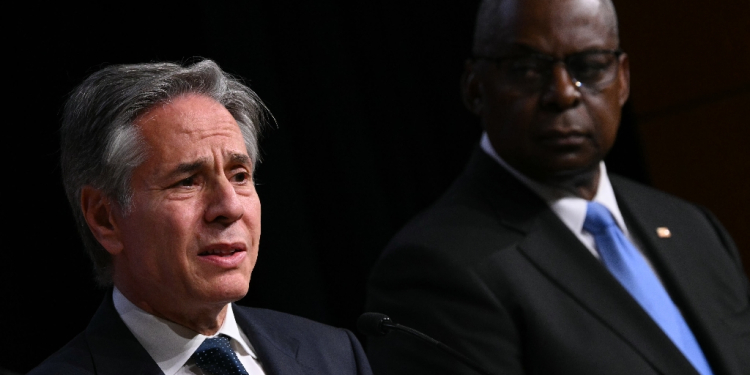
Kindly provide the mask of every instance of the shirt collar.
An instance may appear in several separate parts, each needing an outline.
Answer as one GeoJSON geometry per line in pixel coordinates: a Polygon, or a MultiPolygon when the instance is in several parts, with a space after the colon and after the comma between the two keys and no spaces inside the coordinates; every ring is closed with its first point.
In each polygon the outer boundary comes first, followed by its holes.
{"type": "MultiPolygon", "coordinates": [[[[175,323],[150,314],[133,304],[115,287],[113,293],[113,300],[115,308],[126,325],[157,364],[166,375],[173,375],[187,362],[195,351],[208,336],[197,333],[192,330],[175,323]]],[[[232,304],[228,304],[227,312],[222,326],[214,336],[225,335],[240,346],[239,350],[243,350],[253,358],[257,359],[254,350],[250,347],[247,338],[237,325],[232,308],[232,304]]]]}
{"type": "MultiPolygon", "coordinates": [[[[483,132],[480,144],[481,149],[525,185],[543,199],[548,205],[567,226],[578,233],[582,232],[587,208],[587,201],[566,190],[543,184],[530,179],[505,162],[495,151],[486,132],[483,132]]],[[[623,232],[627,235],[628,231],[618,205],[604,162],[599,163],[600,173],[597,192],[593,200],[605,206],[612,214],[616,222],[623,232]]]]}

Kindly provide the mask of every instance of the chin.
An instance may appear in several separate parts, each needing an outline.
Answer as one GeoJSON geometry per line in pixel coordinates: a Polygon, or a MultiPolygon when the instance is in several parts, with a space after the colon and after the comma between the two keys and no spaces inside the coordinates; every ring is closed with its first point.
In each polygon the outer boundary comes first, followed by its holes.
{"type": "Polygon", "coordinates": [[[234,302],[243,298],[247,294],[249,287],[249,276],[234,274],[236,275],[222,275],[210,281],[209,290],[206,290],[205,299],[217,303],[225,303],[234,302]]]}
{"type": "Polygon", "coordinates": [[[545,164],[544,168],[552,174],[569,175],[584,174],[598,169],[599,161],[602,160],[602,156],[597,153],[589,152],[571,152],[551,156],[545,161],[541,161],[545,164]]]}

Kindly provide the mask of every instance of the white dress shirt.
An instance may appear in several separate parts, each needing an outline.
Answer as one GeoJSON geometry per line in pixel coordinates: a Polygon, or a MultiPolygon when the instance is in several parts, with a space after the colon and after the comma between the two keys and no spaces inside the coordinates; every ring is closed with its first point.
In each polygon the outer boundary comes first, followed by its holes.
{"type": "Polygon", "coordinates": [[[237,355],[240,361],[250,375],[260,375],[264,374],[253,348],[247,337],[236,323],[231,304],[228,305],[226,316],[222,326],[214,336],[205,336],[173,322],[160,318],[146,312],[133,304],[115,287],[113,293],[113,300],[115,308],[127,327],[166,375],[200,375],[204,374],[190,357],[206,338],[217,336],[221,334],[229,337],[231,346],[237,355]]]}
{"type": "MultiPolygon", "coordinates": [[[[598,260],[599,256],[595,243],[594,237],[587,231],[583,229],[587,208],[588,201],[575,195],[570,191],[541,184],[530,179],[506,163],[495,151],[485,131],[480,142],[481,149],[525,185],[533,191],[545,201],[551,209],[598,260]]],[[[626,237],[641,254],[652,269],[658,276],[649,259],[643,252],[641,244],[632,237],[625,223],[615,197],[614,192],[603,161],[599,163],[600,172],[598,188],[593,201],[600,203],[610,211],[617,224],[626,237]]]]}

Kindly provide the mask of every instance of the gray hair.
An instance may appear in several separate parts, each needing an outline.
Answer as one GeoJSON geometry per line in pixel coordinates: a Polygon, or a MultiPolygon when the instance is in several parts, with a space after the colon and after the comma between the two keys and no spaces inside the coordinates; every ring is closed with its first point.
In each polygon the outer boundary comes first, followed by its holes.
{"type": "Polygon", "coordinates": [[[112,258],[91,233],[84,218],[80,200],[82,188],[88,185],[100,190],[127,212],[131,204],[132,193],[130,183],[133,170],[145,160],[148,151],[134,122],[139,116],[154,107],[187,94],[198,94],[211,98],[224,106],[238,123],[248,154],[255,164],[259,161],[258,138],[268,119],[273,117],[255,93],[236,78],[222,71],[215,62],[207,59],[186,66],[170,63],[154,63],[108,66],[94,73],[72,92],[64,108],[61,131],[61,163],[64,188],[75,217],[78,230],[86,250],[93,262],[97,283],[101,286],[112,285],[112,258]]]}

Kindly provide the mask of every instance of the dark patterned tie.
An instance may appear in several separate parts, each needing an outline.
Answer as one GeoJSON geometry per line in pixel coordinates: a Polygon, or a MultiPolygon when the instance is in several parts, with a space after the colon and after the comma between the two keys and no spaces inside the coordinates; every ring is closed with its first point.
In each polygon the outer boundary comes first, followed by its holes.
{"type": "Polygon", "coordinates": [[[192,356],[198,366],[203,372],[213,375],[248,375],[248,373],[242,365],[234,351],[230,346],[228,337],[222,335],[212,338],[206,339],[199,347],[192,356]]]}
{"type": "Polygon", "coordinates": [[[687,358],[700,374],[705,375],[713,374],[695,337],[665,289],[643,257],[627,239],[615,222],[609,210],[601,204],[594,202],[589,202],[583,228],[594,236],[596,246],[604,264],[615,277],[645,310],[687,358]]]}

